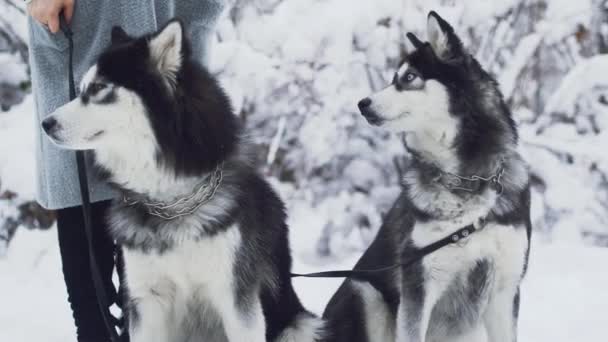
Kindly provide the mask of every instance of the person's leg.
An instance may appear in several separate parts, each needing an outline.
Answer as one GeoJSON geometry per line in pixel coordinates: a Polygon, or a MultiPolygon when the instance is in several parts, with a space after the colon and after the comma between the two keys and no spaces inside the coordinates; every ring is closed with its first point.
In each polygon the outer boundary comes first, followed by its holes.
{"type": "MultiPolygon", "coordinates": [[[[64,277],[77,331],[77,338],[79,342],[108,342],[109,338],[97,302],[96,293],[92,279],[87,243],[81,206],[57,210],[57,224],[59,241],[64,277]]],[[[114,263],[114,245],[107,233],[105,215],[109,202],[105,201],[92,204],[92,212],[95,252],[99,269],[106,288],[106,292],[110,300],[116,299],[115,292],[112,282],[112,274],[114,263]]]]}

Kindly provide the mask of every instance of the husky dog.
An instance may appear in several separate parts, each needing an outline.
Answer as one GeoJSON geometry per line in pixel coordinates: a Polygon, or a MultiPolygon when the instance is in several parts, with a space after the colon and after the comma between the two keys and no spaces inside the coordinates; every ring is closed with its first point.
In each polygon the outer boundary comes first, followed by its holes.
{"type": "Polygon", "coordinates": [[[471,224],[478,229],[471,235],[425,256],[408,267],[399,267],[392,271],[373,272],[359,280],[347,279],[330,301],[324,313],[328,335],[326,341],[388,341],[411,342],[436,341],[476,341],[515,342],[521,281],[526,271],[531,230],[529,213],[530,201],[527,166],[516,150],[518,137],[514,122],[495,81],[464,48],[452,27],[433,11],[428,15],[428,42],[424,43],[410,33],[408,37],[416,48],[405,59],[388,87],[358,102],[361,113],[371,125],[406,133],[406,146],[414,157],[403,180],[403,190],[386,217],[376,238],[355,266],[358,270],[367,270],[402,264],[416,257],[421,249],[471,224]]]}
{"type": "Polygon", "coordinates": [[[113,29],[111,45],[84,76],[79,97],[57,110],[44,120],[43,128],[57,145],[71,150],[93,150],[96,164],[122,196],[115,200],[108,216],[112,235],[123,248],[124,258],[128,326],[132,342],[212,341],[216,342],[313,341],[319,332],[321,321],[305,310],[293,289],[290,279],[291,261],[284,205],[268,183],[257,174],[246,158],[246,145],[241,138],[241,127],[226,95],[209,72],[191,59],[190,48],[180,21],[171,21],[158,32],[137,38],[130,37],[120,28],[113,29]]]}

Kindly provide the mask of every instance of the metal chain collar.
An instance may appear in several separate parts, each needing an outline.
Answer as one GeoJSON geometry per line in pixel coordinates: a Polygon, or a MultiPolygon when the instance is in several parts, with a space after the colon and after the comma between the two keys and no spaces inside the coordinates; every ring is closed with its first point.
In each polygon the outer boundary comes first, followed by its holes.
{"type": "Polygon", "coordinates": [[[129,206],[140,204],[145,207],[149,214],[166,220],[170,220],[179,217],[189,215],[193,213],[204,204],[209,202],[213,198],[223,179],[223,162],[216,167],[212,174],[201,182],[191,194],[177,199],[171,203],[159,202],[148,200],[140,200],[132,198],[127,195],[123,195],[123,202],[129,206]]]}
{"type": "Polygon", "coordinates": [[[479,188],[481,182],[489,183],[497,193],[499,197],[505,191],[501,181],[501,179],[504,173],[504,167],[501,165],[496,173],[488,177],[485,177],[474,175],[467,177],[444,171],[439,170],[439,177],[436,179],[449,190],[460,190],[470,192],[476,192],[479,188]],[[468,182],[470,186],[466,186],[465,182],[468,182]],[[445,179],[445,181],[441,180],[445,179]]]}

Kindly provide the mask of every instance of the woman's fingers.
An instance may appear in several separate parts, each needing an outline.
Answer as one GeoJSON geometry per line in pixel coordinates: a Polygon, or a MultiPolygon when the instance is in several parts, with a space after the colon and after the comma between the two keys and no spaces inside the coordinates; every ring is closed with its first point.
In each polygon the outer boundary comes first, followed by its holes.
{"type": "Polygon", "coordinates": [[[47,24],[48,28],[52,33],[56,33],[59,31],[60,27],[59,18],[59,13],[52,15],[49,16],[47,20],[48,20],[47,24]]]}
{"type": "Polygon", "coordinates": [[[60,24],[59,15],[63,12],[67,22],[70,22],[74,13],[74,0],[33,0],[27,7],[29,15],[40,23],[47,26],[52,33],[57,33],[60,29],[60,24]]]}
{"type": "Polygon", "coordinates": [[[63,11],[67,23],[70,23],[74,12],[74,1],[72,0],[66,0],[63,11]]]}

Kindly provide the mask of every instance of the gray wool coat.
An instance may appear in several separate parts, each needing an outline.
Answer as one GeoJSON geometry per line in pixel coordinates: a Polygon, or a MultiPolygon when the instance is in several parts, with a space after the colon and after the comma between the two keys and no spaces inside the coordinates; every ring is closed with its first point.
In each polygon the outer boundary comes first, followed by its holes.
{"type": "MultiPolygon", "coordinates": [[[[71,25],[74,36],[74,74],[77,84],[102,50],[109,45],[111,28],[116,25],[122,26],[128,34],[135,36],[154,31],[173,17],[179,17],[187,28],[192,45],[193,55],[205,64],[207,60],[207,53],[216,22],[224,7],[224,0],[75,0],[75,11],[71,25]]],[[[41,132],[40,123],[44,117],[69,100],[68,87],[68,41],[61,32],[54,35],[31,18],[29,23],[30,45],[30,60],[33,92],[36,106],[37,117],[35,129],[39,132],[36,143],[37,177],[37,201],[46,209],[58,209],[81,205],[81,200],[74,152],[59,149],[41,132]]],[[[96,176],[91,165],[91,159],[89,154],[88,165],[91,201],[95,202],[115,197],[113,191],[96,176]]]]}

